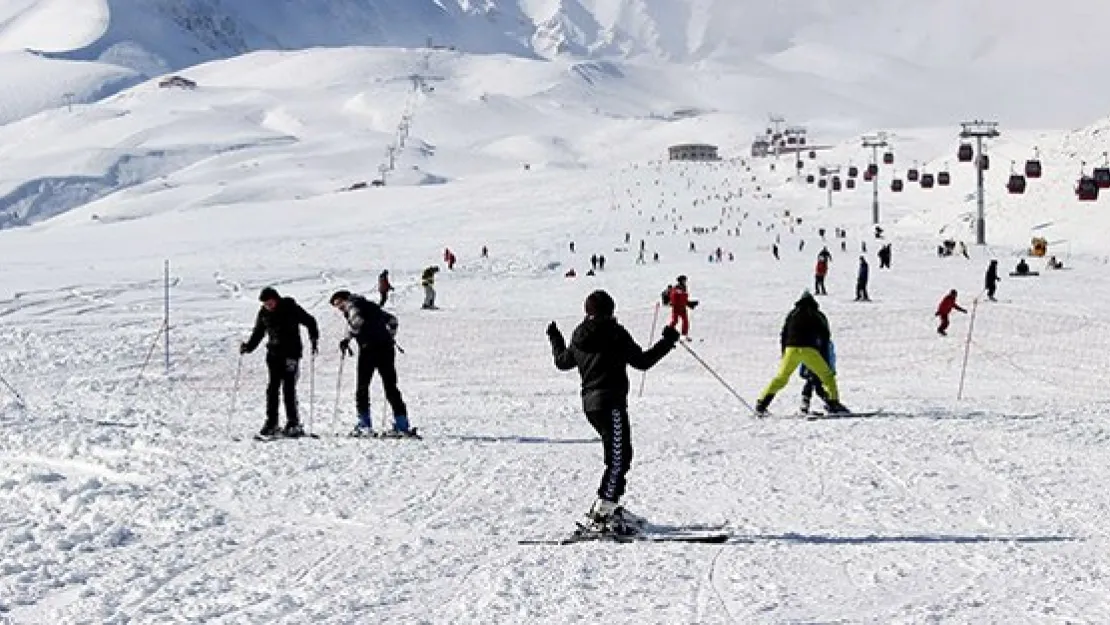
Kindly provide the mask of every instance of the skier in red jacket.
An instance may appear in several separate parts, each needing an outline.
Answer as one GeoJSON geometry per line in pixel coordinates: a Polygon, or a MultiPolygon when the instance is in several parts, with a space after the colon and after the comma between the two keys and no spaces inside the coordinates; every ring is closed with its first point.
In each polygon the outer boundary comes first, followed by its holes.
{"type": "Polygon", "coordinates": [[[956,310],[963,313],[967,313],[966,309],[959,306],[956,300],[957,296],[957,292],[954,288],[941,300],[935,313],[940,319],[940,324],[937,330],[938,334],[945,336],[947,328],[949,327],[949,317],[952,311],[956,310]]]}
{"type": "Polygon", "coordinates": [[[687,284],[687,278],[684,274],[677,277],[676,284],[668,289],[668,303],[671,307],[672,311],[671,321],[668,325],[672,327],[677,326],[681,321],[681,327],[680,332],[682,337],[688,339],[689,324],[688,315],[688,309],[696,308],[698,301],[690,301],[687,284]]]}

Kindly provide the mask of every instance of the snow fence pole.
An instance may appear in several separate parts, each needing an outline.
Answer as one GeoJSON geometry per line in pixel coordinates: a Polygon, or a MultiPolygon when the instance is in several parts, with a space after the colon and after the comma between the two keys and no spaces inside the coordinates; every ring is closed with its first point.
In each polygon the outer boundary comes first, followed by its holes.
{"type": "Polygon", "coordinates": [[[238,357],[235,375],[233,382],[233,386],[229,409],[226,422],[226,432],[229,438],[233,437],[231,431],[232,419],[236,408],[237,398],[240,382],[243,359],[243,355],[241,352],[238,357]]]}
{"type": "Polygon", "coordinates": [[[735,397],[740,401],[743,406],[749,410],[753,415],[757,414],[754,408],[725,380],[709,365],[685,342],[680,340],[679,344],[720,383],[735,397]]]}
{"type": "Polygon", "coordinates": [[[965,346],[962,364],[958,391],[957,396],[958,401],[962,400],[965,383],[966,372],[969,358],[970,347],[979,298],[973,300],[971,315],[970,315],[969,326],[965,342],[965,346]]]}
{"type": "Polygon", "coordinates": [[[3,384],[12,394],[16,399],[20,408],[26,407],[26,403],[20,393],[9,383],[7,379],[0,375],[0,380],[3,384]]]}
{"type": "MultiPolygon", "coordinates": [[[[652,324],[650,333],[647,344],[651,344],[653,337],[654,337],[657,324],[660,307],[660,303],[656,301],[655,305],[652,324]]],[[[647,370],[643,370],[641,378],[641,382],[639,390],[639,397],[643,396],[646,379],[647,370]]]]}

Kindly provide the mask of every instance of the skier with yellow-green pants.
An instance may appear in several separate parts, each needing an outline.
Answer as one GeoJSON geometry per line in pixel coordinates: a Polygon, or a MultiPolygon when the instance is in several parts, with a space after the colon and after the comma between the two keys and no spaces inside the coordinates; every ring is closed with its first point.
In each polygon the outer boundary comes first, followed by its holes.
{"type": "Polygon", "coordinates": [[[807,290],[795,304],[793,310],[787,315],[781,334],[782,358],[778,372],[757,400],[756,411],[759,415],[765,415],[776,393],[786,386],[792,374],[802,365],[816,376],[825,392],[826,410],[829,414],[842,414],[850,412],[840,402],[835,374],[823,355],[832,339],[827,319],[812,295],[807,290]]]}

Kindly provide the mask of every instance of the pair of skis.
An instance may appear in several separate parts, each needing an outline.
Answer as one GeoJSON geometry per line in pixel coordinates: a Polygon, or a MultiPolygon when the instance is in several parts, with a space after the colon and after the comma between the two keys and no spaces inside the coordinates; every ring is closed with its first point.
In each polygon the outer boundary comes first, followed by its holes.
{"type": "Polygon", "coordinates": [[[594,542],[629,543],[649,543],[672,542],[708,544],[719,544],[727,542],[732,536],[729,532],[724,531],[725,525],[702,527],[675,528],[649,527],[634,533],[626,534],[607,532],[599,532],[578,524],[577,529],[567,536],[528,538],[517,542],[522,545],[567,545],[594,542]]]}

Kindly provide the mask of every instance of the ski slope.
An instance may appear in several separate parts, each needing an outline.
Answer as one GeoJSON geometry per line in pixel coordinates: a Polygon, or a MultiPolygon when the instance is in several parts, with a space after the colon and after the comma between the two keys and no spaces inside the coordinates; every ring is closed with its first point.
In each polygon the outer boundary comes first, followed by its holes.
{"type": "MultiPolygon", "coordinates": [[[[1105,376],[1098,364],[1110,337],[1103,202],[1080,206],[1069,191],[1080,162],[1098,163],[1107,123],[1091,116],[1078,131],[1010,129],[989,148],[988,247],[971,247],[969,259],[935,257],[940,238],[967,240],[972,172],[954,162],[956,121],[924,109],[904,113],[926,125],[890,128],[898,162],[880,175],[884,240],[872,236],[869,186],[828,197],[795,179],[791,162],[735,160],[764,122],[761,114],[721,105],[746,79],[693,73],[678,66],[384,49],[348,48],[249,54],[190,68],[196,91],[163,90],[147,82],[89,104],[46,110],[0,127],[0,372],[26,402],[0,391],[0,623],[491,623],[1106,622],[1110,617],[1105,376]],[[777,368],[781,320],[811,280],[816,253],[825,243],[834,256],[823,306],[833,327],[843,401],[854,409],[884,408],[885,417],[807,422],[794,416],[800,385],[795,380],[759,421],[681,346],[642,379],[632,375],[633,467],[624,504],[662,526],[725,524],[733,537],[726,545],[519,546],[517,539],[561,535],[590,507],[602,468],[600,444],[580,412],[577,377],[554,369],[543,329],[554,319],[567,334],[581,318],[583,297],[598,287],[615,295],[618,319],[645,345],[666,317],[656,306],[661,289],[685,273],[695,300],[691,349],[751,404],[777,368]],[[338,288],[369,293],[384,268],[398,289],[389,307],[400,319],[399,383],[424,442],[350,440],[354,376],[335,348],[344,326],[325,301],[338,288]],[[268,284],[297,299],[322,323],[321,355],[301,374],[301,407],[320,439],[258,443],[248,439],[263,423],[264,357],[236,355],[268,284]],[[979,298],[988,259],[1011,269],[1034,234],[1046,234],[1068,269],[1023,279],[1004,277],[996,304],[979,298]],[[885,186],[915,160],[935,171],[950,160],[951,188],[889,194],[885,186]],[[1020,198],[1001,193],[1010,160],[1025,159],[1037,145],[1047,173],[1020,198]],[[716,141],[729,161],[710,165],[660,163],[668,143],[716,141]],[[461,263],[439,275],[439,311],[420,311],[419,273],[450,247],[461,263]],[[933,308],[952,287],[975,317],[956,316],[949,338],[936,336],[933,308]],[[162,370],[163,262],[170,261],[170,371],[162,370]],[[870,304],[851,301],[859,254],[871,260],[870,304]],[[397,147],[386,187],[343,191],[377,176],[388,146],[397,147]],[[884,241],[894,246],[892,270],[879,270],[875,252],[884,241]],[[606,255],[606,271],[585,277],[590,254],[606,255]],[[411,130],[400,147],[398,126],[407,116],[411,130]],[[649,262],[634,262],[641,239],[649,262]],[[707,262],[719,246],[726,261],[707,262]]],[[[810,128],[835,146],[804,166],[865,163],[855,132],[880,127],[874,116],[826,109],[810,128]]],[[[375,424],[384,427],[380,386],[372,386],[375,424]]]]}

